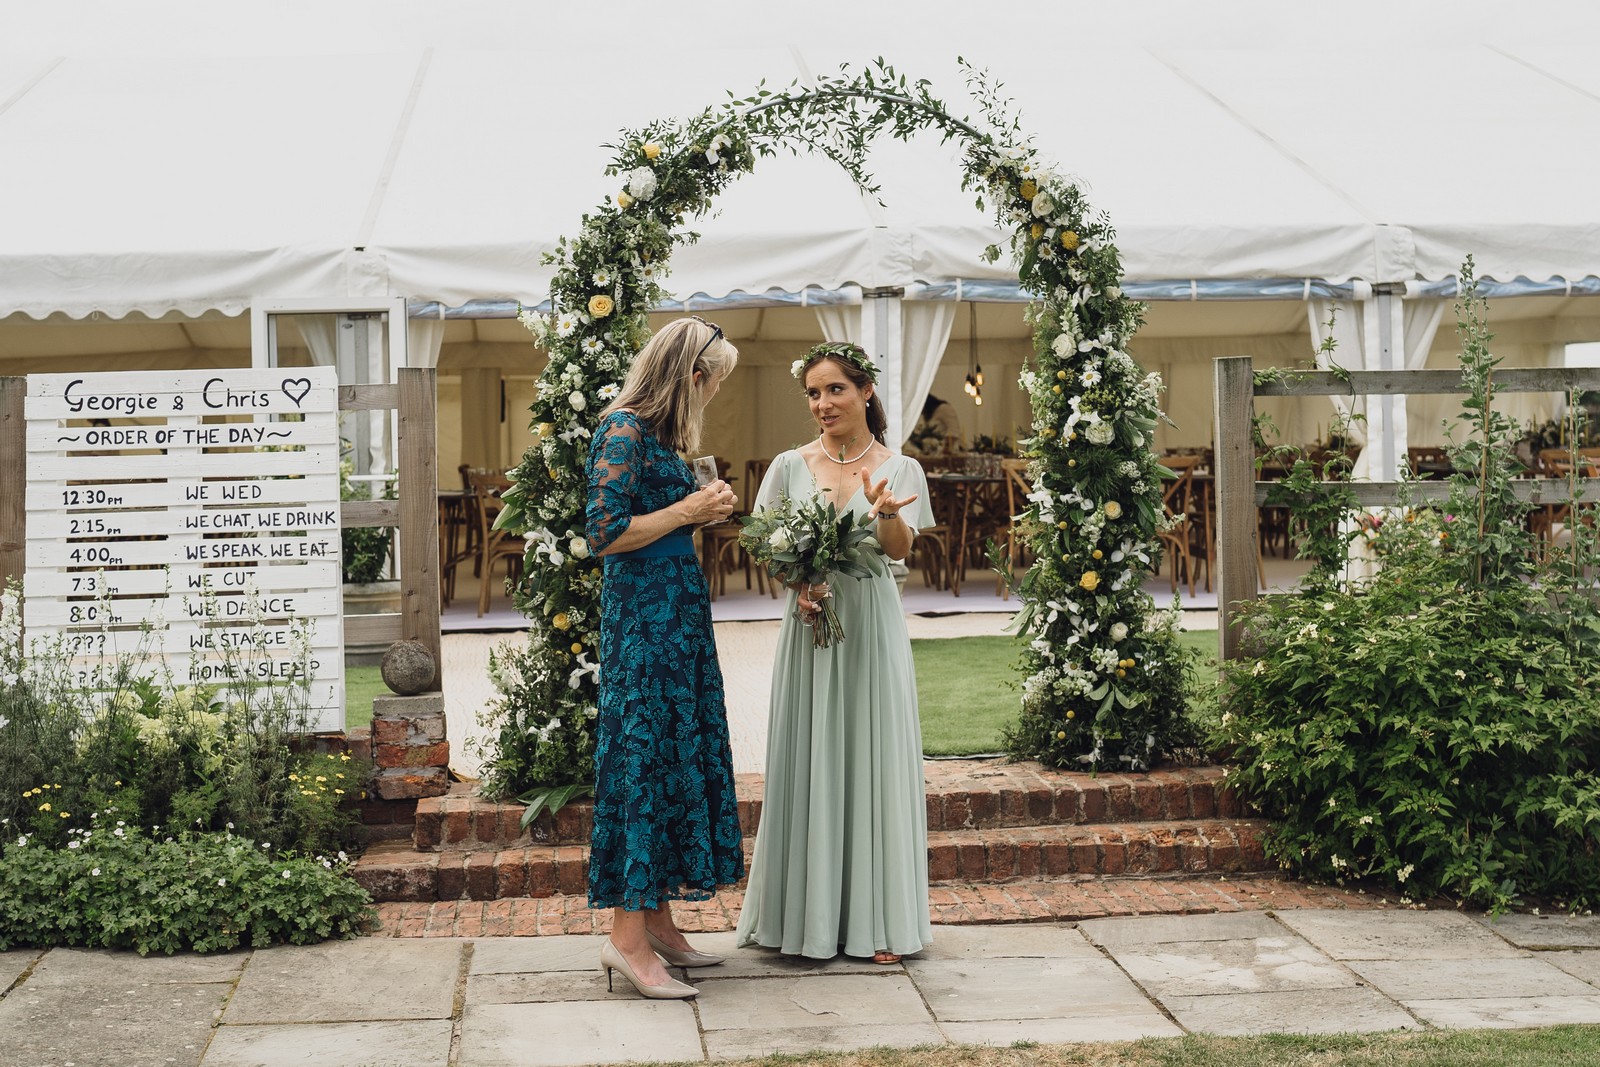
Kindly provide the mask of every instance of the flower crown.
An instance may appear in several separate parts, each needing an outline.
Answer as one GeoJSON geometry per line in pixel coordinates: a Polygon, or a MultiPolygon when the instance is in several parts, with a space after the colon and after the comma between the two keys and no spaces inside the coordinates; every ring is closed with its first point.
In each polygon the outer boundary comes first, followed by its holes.
{"type": "Polygon", "coordinates": [[[803,379],[807,367],[820,358],[831,357],[844,361],[860,369],[874,385],[878,380],[878,369],[863,349],[854,344],[846,342],[826,342],[813,347],[791,364],[791,375],[797,379],[803,379]]]}

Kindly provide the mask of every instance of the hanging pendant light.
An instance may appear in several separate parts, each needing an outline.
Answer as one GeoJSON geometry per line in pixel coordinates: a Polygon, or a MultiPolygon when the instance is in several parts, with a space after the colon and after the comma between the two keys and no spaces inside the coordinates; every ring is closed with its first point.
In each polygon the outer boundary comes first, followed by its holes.
{"type": "Polygon", "coordinates": [[[976,350],[976,302],[968,302],[969,310],[969,368],[963,388],[978,407],[983,403],[981,390],[984,383],[984,378],[981,366],[977,361],[976,350]]]}

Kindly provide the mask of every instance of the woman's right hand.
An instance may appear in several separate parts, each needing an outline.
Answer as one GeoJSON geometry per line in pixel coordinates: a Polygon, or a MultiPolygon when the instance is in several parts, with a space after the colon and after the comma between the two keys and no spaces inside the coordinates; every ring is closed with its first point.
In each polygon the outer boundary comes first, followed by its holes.
{"type": "Polygon", "coordinates": [[[724,521],[730,517],[737,504],[737,497],[725,481],[718,478],[684,498],[687,511],[687,521],[695,526],[724,521]]]}

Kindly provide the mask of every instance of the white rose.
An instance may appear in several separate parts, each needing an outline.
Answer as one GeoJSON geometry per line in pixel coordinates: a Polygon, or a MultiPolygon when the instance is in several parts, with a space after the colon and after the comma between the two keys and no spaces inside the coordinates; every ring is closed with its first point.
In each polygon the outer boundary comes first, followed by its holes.
{"type": "Polygon", "coordinates": [[[629,172],[626,186],[629,193],[638,200],[649,200],[657,190],[658,179],[652,169],[646,167],[639,167],[629,172]]]}
{"type": "Polygon", "coordinates": [[[1076,344],[1068,334],[1064,333],[1058,335],[1052,343],[1052,349],[1058,357],[1065,358],[1076,351],[1076,344]]]}
{"type": "Polygon", "coordinates": [[[586,399],[581,391],[573,391],[569,396],[569,403],[574,410],[580,412],[586,409],[586,399]]]}
{"type": "Polygon", "coordinates": [[[769,543],[776,551],[786,551],[793,547],[792,536],[786,527],[779,526],[769,537],[769,543]]]}
{"type": "Polygon", "coordinates": [[[791,376],[799,378],[805,365],[804,359],[795,359],[791,365],[791,376]]]}
{"type": "Polygon", "coordinates": [[[1102,421],[1093,424],[1087,427],[1085,435],[1089,443],[1096,445],[1107,445],[1114,439],[1114,432],[1110,424],[1102,421]]]}
{"type": "Polygon", "coordinates": [[[1117,622],[1112,625],[1110,629],[1110,635],[1114,641],[1120,642],[1126,638],[1128,634],[1128,628],[1125,623],[1117,622]]]}
{"type": "Polygon", "coordinates": [[[569,552],[572,557],[576,559],[583,559],[589,557],[589,548],[585,539],[581,537],[573,537],[569,542],[569,552]]]}
{"type": "Polygon", "coordinates": [[[1055,205],[1047,190],[1040,190],[1031,201],[1031,207],[1034,217],[1047,217],[1053,210],[1055,205]]]}
{"type": "Polygon", "coordinates": [[[1107,287],[1104,291],[1104,295],[1111,300],[1116,300],[1120,298],[1122,294],[1120,287],[1115,285],[1107,287]]]}

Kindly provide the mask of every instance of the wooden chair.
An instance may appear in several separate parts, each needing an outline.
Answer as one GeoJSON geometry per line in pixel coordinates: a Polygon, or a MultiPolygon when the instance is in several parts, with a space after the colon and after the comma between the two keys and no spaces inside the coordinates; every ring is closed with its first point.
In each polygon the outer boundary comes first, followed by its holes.
{"type": "MultiPolygon", "coordinates": [[[[1008,517],[1005,529],[1006,554],[1013,573],[1026,562],[1027,548],[1017,534],[1015,517],[1026,508],[1029,496],[1034,490],[1027,480],[1028,461],[1023,459],[1004,459],[1001,465],[1004,474],[1008,517]]],[[[1003,576],[998,576],[996,593],[1004,599],[1009,599],[1009,592],[1003,576]]]]}
{"type": "Polygon", "coordinates": [[[469,469],[466,473],[470,512],[474,513],[478,533],[475,571],[480,578],[478,618],[486,614],[493,590],[495,564],[502,559],[507,561],[506,577],[509,582],[519,576],[526,544],[521,537],[492,527],[501,509],[499,497],[512,483],[502,472],[484,469],[469,469]]]}
{"type": "Polygon", "coordinates": [[[1177,592],[1181,572],[1187,582],[1191,598],[1195,597],[1195,574],[1192,550],[1193,477],[1195,468],[1200,464],[1199,456],[1178,456],[1163,457],[1162,464],[1175,473],[1173,478],[1163,480],[1163,507],[1166,515],[1179,520],[1171,528],[1158,531],[1158,539],[1172,565],[1172,592],[1177,592]]]}

